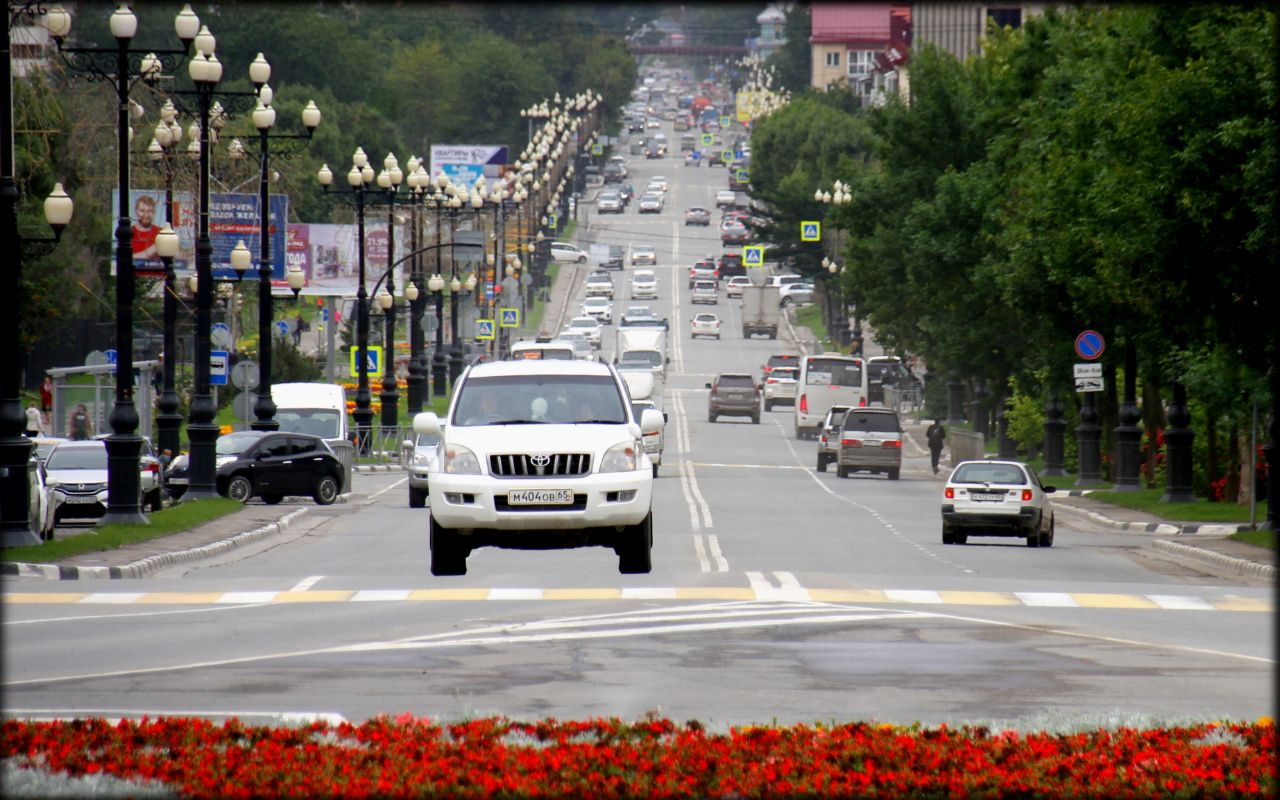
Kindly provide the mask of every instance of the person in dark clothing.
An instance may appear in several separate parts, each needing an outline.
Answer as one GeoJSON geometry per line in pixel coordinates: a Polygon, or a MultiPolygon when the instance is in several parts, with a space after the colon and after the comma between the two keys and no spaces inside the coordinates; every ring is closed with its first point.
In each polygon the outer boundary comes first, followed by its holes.
{"type": "Polygon", "coordinates": [[[84,403],[77,405],[70,422],[69,438],[76,441],[88,440],[92,434],[92,423],[84,403]]]}
{"type": "Polygon", "coordinates": [[[930,453],[932,470],[934,474],[938,474],[940,456],[944,446],[946,434],[945,429],[941,423],[940,419],[936,419],[926,430],[926,437],[930,453]]]}

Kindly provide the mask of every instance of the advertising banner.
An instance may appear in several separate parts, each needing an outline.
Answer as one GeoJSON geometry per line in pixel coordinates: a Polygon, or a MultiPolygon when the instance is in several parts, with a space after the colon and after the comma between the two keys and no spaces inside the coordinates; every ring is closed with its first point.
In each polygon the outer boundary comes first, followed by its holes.
{"type": "Polygon", "coordinates": [[[482,174],[490,184],[502,176],[502,168],[508,163],[507,147],[497,145],[442,145],[431,145],[429,173],[433,178],[442,171],[454,184],[471,186],[482,174]]]}
{"type": "MultiPolygon", "coordinates": [[[[194,252],[195,220],[192,192],[173,192],[176,224],[170,223],[170,214],[166,206],[164,189],[131,189],[129,193],[132,230],[132,246],[135,276],[163,278],[164,270],[163,262],[155,255],[155,237],[165,225],[171,224],[180,237],[180,252],[174,261],[175,270],[181,275],[194,270],[194,252]]],[[[112,189],[112,219],[119,204],[119,189],[112,189]]],[[[112,247],[112,274],[115,274],[115,251],[112,247]]],[[[114,240],[114,229],[109,234],[114,240]]]]}
{"type": "MultiPolygon", "coordinates": [[[[305,278],[303,294],[325,296],[356,296],[358,289],[359,265],[358,228],[353,224],[318,224],[294,223],[288,225],[288,259],[290,264],[296,264],[303,270],[305,278]]],[[[387,224],[366,222],[365,271],[366,291],[372,293],[373,287],[384,274],[390,262],[388,247],[390,240],[387,224]]],[[[408,228],[398,225],[396,231],[396,260],[403,258],[407,252],[408,228]]],[[[395,277],[396,294],[401,292],[407,279],[408,261],[397,270],[395,277]]]]}
{"type": "MultiPolygon", "coordinates": [[[[235,279],[235,272],[230,263],[230,252],[241,239],[252,254],[255,279],[259,252],[260,219],[257,194],[212,193],[210,197],[210,233],[213,274],[217,280],[235,279]]],[[[155,254],[155,236],[170,220],[165,208],[165,193],[163,189],[130,189],[130,198],[135,276],[163,278],[163,263],[155,254]]],[[[175,271],[180,281],[195,272],[196,206],[192,192],[174,192],[176,230],[180,238],[178,255],[174,260],[175,271]]],[[[269,198],[269,236],[271,240],[272,285],[285,286],[285,257],[286,241],[284,223],[288,213],[288,196],[275,194],[269,198]]],[[[119,204],[119,189],[112,191],[113,209],[119,204]]],[[[116,270],[113,256],[112,273],[116,270]]]]}

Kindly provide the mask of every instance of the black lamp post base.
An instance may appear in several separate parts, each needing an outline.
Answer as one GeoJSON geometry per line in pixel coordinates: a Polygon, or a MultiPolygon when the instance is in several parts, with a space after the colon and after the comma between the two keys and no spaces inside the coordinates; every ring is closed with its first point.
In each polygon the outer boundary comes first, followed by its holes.
{"type": "MultiPolygon", "coordinates": [[[[0,437],[0,514],[0,543],[6,548],[41,544],[41,539],[38,531],[31,529],[27,514],[29,485],[26,479],[29,459],[34,445],[27,437],[17,434],[0,437]]],[[[19,403],[15,400],[6,402],[10,415],[9,424],[16,427],[17,414],[21,414],[19,403]]]]}
{"type": "MultiPolygon", "coordinates": [[[[185,502],[212,499],[219,496],[216,489],[216,441],[220,432],[219,427],[211,423],[188,421],[187,432],[190,443],[189,462],[189,473],[191,481],[187,491],[183,493],[181,501],[185,502]],[[208,461],[203,468],[208,470],[207,476],[202,473],[202,467],[196,461],[202,457],[208,461]]],[[[207,397],[197,398],[193,403],[193,414],[207,408],[212,408],[212,400],[207,397]]]]}

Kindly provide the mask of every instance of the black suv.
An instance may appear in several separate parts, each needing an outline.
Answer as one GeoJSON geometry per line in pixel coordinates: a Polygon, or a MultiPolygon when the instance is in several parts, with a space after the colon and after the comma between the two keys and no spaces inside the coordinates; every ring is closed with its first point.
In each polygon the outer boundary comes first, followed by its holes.
{"type": "Polygon", "coordinates": [[[286,496],[310,496],[318,505],[330,505],[337,499],[342,483],[342,464],[321,437],[303,434],[259,431],[242,431],[220,436],[216,443],[216,455],[219,462],[215,482],[218,493],[241,503],[258,496],[268,504],[277,504],[286,496]]]}

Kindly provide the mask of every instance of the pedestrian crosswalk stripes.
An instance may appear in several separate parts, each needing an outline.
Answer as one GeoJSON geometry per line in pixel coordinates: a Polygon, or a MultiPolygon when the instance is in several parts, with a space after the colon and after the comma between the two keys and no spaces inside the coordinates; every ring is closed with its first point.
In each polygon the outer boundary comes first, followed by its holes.
{"type": "Polygon", "coordinates": [[[785,592],[786,600],[834,603],[952,606],[1021,606],[1028,607],[1183,611],[1274,612],[1271,600],[1233,596],[1209,599],[1186,595],[1067,592],[1013,592],[898,589],[773,587],[766,581],[754,581],[751,587],[738,586],[529,588],[525,587],[377,590],[341,590],[193,592],[7,592],[0,595],[0,603],[19,605],[260,605],[298,603],[395,602],[555,601],[664,600],[695,601],[778,601],[785,592]]]}

